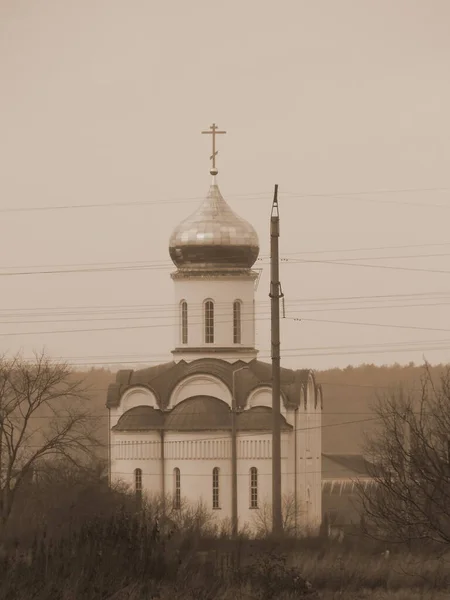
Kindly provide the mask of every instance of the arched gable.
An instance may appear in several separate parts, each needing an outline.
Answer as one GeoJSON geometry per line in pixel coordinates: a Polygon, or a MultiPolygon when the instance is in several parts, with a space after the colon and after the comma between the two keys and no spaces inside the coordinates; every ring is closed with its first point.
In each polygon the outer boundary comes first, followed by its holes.
{"type": "Polygon", "coordinates": [[[131,409],[140,406],[149,406],[159,410],[158,402],[155,394],[149,389],[143,386],[133,386],[125,391],[120,400],[120,407],[122,414],[131,409]]]}
{"type": "Polygon", "coordinates": [[[312,370],[308,374],[306,389],[306,408],[308,412],[312,410],[316,407],[316,385],[314,376],[312,370]]]}
{"type": "Polygon", "coordinates": [[[316,386],[316,409],[321,410],[323,410],[323,397],[322,388],[320,384],[316,386]]]}
{"type": "MultiPolygon", "coordinates": [[[[246,402],[246,410],[253,408],[257,406],[264,406],[272,408],[272,388],[266,385],[264,386],[260,386],[252,390],[249,395],[246,402]]],[[[286,418],[286,400],[283,393],[281,395],[281,412],[286,418]]]]}
{"type": "Polygon", "coordinates": [[[191,397],[199,395],[206,396],[210,396],[221,400],[230,406],[232,403],[231,393],[227,385],[220,379],[212,375],[204,373],[196,373],[185,378],[177,384],[171,393],[168,408],[171,409],[181,402],[191,397]]]}

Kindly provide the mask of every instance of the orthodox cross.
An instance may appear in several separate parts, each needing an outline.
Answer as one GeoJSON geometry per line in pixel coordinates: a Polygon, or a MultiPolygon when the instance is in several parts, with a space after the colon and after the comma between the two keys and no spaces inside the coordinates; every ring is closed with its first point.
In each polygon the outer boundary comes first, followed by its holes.
{"type": "Polygon", "coordinates": [[[202,131],[202,134],[208,134],[212,135],[212,154],[209,159],[212,160],[212,165],[211,174],[215,175],[218,171],[215,162],[215,158],[218,153],[216,150],[216,134],[225,134],[227,131],[219,131],[217,126],[214,122],[210,127],[210,130],[206,131],[202,131]]]}

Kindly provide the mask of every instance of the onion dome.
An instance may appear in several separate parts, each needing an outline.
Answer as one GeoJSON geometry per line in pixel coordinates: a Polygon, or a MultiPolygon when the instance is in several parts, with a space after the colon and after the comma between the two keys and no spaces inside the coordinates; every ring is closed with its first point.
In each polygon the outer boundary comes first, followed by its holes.
{"type": "Polygon", "coordinates": [[[202,270],[206,271],[251,269],[259,254],[259,242],[257,234],[251,224],[237,215],[228,205],[222,196],[214,178],[206,198],[197,210],[182,222],[173,232],[170,239],[169,250],[172,261],[181,270],[202,270]]]}

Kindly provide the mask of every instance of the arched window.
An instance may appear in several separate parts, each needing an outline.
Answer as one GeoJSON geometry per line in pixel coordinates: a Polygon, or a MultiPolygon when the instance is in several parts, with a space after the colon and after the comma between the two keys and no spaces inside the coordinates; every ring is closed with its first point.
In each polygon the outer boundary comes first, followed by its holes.
{"type": "Polygon", "coordinates": [[[180,305],[181,317],[181,344],[188,344],[188,307],[187,302],[183,300],[180,305]]]}
{"type": "Polygon", "coordinates": [[[213,509],[218,509],[220,508],[219,501],[219,467],[218,469],[217,467],[213,469],[212,476],[212,503],[213,509]]]}
{"type": "Polygon", "coordinates": [[[180,470],[179,468],[175,468],[173,472],[174,478],[174,486],[173,505],[174,509],[180,509],[181,507],[181,483],[180,470]]]}
{"type": "Polygon", "coordinates": [[[233,344],[241,344],[241,302],[237,300],[233,304],[233,344]]]}
{"type": "Polygon", "coordinates": [[[136,468],[134,472],[134,476],[135,492],[137,493],[141,493],[142,491],[142,471],[140,468],[136,468]]]}
{"type": "Polygon", "coordinates": [[[204,314],[205,336],[205,343],[210,344],[214,343],[214,304],[212,300],[207,300],[204,305],[204,314]]]}
{"type": "Polygon", "coordinates": [[[258,508],[258,473],[256,468],[252,467],[250,470],[250,508],[254,509],[258,508]]]}

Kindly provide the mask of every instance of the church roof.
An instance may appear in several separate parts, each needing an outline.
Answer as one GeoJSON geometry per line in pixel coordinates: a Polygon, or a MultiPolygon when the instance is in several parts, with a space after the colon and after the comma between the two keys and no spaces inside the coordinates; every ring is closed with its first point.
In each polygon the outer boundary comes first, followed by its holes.
{"type": "Polygon", "coordinates": [[[124,413],[119,419],[117,424],[111,429],[117,431],[133,431],[155,429],[162,429],[164,422],[164,417],[163,412],[152,407],[143,405],[141,406],[133,407],[124,413]]]}
{"type": "Polygon", "coordinates": [[[259,243],[257,233],[251,224],[239,216],[231,209],[222,196],[218,186],[214,180],[204,201],[196,211],[180,223],[172,233],[169,244],[169,250],[172,261],[181,270],[193,271],[203,270],[208,271],[213,270],[230,269],[234,270],[251,269],[259,254],[259,243]]]}
{"type": "MultiPolygon", "coordinates": [[[[140,385],[147,388],[153,392],[161,409],[166,410],[169,405],[171,395],[176,386],[187,377],[196,374],[208,374],[216,377],[224,383],[231,391],[233,387],[233,372],[237,370],[234,380],[234,386],[237,408],[245,408],[247,398],[251,391],[262,386],[271,386],[272,370],[272,365],[255,359],[247,363],[240,361],[232,363],[217,358],[201,358],[188,363],[183,360],[176,363],[174,361],[138,370],[122,370],[117,373],[115,383],[111,384],[108,389],[106,406],[110,408],[118,406],[123,393],[129,388],[140,385]],[[244,365],[248,368],[240,370],[244,365]]],[[[299,407],[301,389],[308,381],[311,371],[307,369],[295,370],[281,368],[281,389],[285,406],[299,407]]],[[[321,386],[316,384],[316,397],[321,386]]]]}
{"type": "Polygon", "coordinates": [[[175,431],[185,431],[208,430],[227,429],[231,428],[231,414],[229,406],[221,400],[213,397],[208,396],[198,395],[185,400],[180,403],[176,406],[166,415],[165,424],[165,429],[175,431]]]}
{"type": "MultiPolygon", "coordinates": [[[[230,407],[220,399],[204,395],[199,395],[186,399],[169,411],[163,412],[148,406],[138,406],[128,410],[120,418],[116,426],[111,429],[115,431],[135,431],[154,430],[181,431],[230,430],[232,425],[230,407]]],[[[270,431],[272,427],[272,409],[268,407],[255,407],[237,414],[236,425],[237,431],[270,431]]],[[[281,430],[288,430],[292,428],[281,414],[281,430]]]]}
{"type": "MultiPolygon", "coordinates": [[[[241,431],[272,431],[272,410],[270,407],[260,406],[256,406],[238,414],[237,419],[237,429],[241,431]]],[[[293,429],[291,425],[287,423],[283,415],[281,415],[281,430],[288,430],[293,429]]]]}
{"type": "Polygon", "coordinates": [[[353,454],[348,454],[344,455],[338,454],[322,454],[322,474],[323,479],[328,479],[339,480],[356,478],[361,477],[366,478],[371,477],[370,472],[370,464],[363,455],[353,454]]]}

